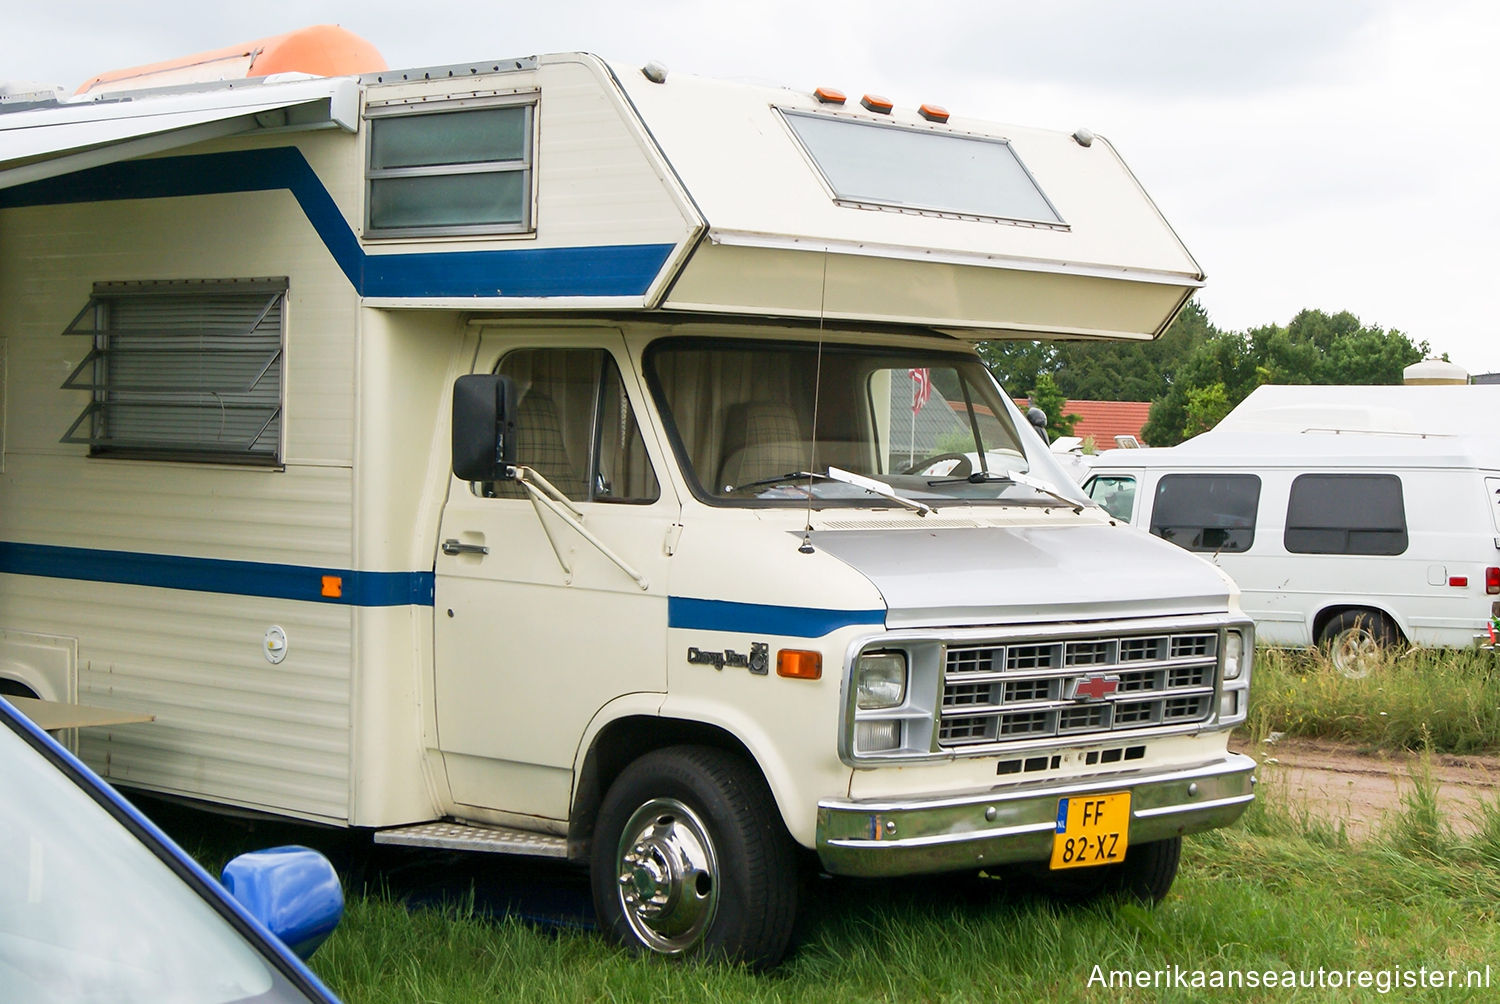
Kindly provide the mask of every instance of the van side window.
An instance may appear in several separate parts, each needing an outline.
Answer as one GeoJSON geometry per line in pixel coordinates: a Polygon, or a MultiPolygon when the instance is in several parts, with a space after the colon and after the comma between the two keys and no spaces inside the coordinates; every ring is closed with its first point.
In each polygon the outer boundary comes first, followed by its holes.
{"type": "Polygon", "coordinates": [[[1259,476],[1235,474],[1183,474],[1163,476],[1158,483],[1149,532],[1191,551],[1206,552],[1245,552],[1252,546],[1261,484],[1259,476]]]}
{"type": "Polygon", "coordinates": [[[1361,555],[1399,555],[1408,548],[1408,535],[1401,480],[1396,475],[1364,474],[1306,474],[1296,477],[1291,486],[1284,538],[1285,549],[1290,553],[1361,555]]]}
{"type": "MultiPolygon", "coordinates": [[[[658,499],[660,491],[615,360],[601,349],[525,349],[509,353],[500,361],[497,372],[514,380],[520,400],[516,407],[516,455],[518,463],[532,469],[574,501],[649,503],[658,499]]],[[[525,498],[525,490],[516,483],[483,486],[483,494],[503,498],[525,498]]]]}
{"type": "Polygon", "coordinates": [[[1132,476],[1100,475],[1089,479],[1085,487],[1085,493],[1111,516],[1124,522],[1129,522],[1133,514],[1136,489],[1136,479],[1132,476]]]}

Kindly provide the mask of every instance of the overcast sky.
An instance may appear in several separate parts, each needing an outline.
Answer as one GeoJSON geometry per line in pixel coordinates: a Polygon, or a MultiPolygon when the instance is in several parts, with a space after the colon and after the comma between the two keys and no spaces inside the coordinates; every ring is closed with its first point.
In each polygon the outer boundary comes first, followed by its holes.
{"type": "Polygon", "coordinates": [[[538,3],[360,0],[212,4],[197,0],[86,2],[9,3],[0,26],[0,79],[38,80],[73,88],[94,73],[221,47],[316,23],[336,23],[372,41],[394,68],[579,49],[626,61],[661,60],[673,71],[807,88],[828,84],[852,94],[877,93],[907,105],[931,100],[961,115],[1071,131],[1085,125],[1115,144],[1209,276],[1199,300],[1218,327],[1235,330],[1288,321],[1301,307],[1351,311],[1365,323],[1400,330],[1474,372],[1500,371],[1500,329],[1493,301],[1500,286],[1500,135],[1495,126],[1500,77],[1500,5],[1490,0],[1050,0],[926,0],[840,0],[830,3],[775,0],[545,0],[538,3]]]}

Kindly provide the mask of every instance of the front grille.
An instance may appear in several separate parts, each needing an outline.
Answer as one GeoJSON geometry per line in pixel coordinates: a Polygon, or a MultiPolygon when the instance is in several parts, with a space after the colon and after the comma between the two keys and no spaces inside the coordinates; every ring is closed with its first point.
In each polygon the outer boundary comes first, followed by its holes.
{"type": "Polygon", "coordinates": [[[947,651],[938,735],[939,746],[958,747],[1196,723],[1208,720],[1212,714],[1218,655],[1218,633],[1200,631],[952,646],[947,651]]]}

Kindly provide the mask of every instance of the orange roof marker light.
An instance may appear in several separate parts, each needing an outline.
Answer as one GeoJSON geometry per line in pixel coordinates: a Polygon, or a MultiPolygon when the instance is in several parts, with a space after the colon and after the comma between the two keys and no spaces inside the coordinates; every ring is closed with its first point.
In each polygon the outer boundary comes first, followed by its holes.
{"type": "Polygon", "coordinates": [[[923,103],[919,108],[919,113],[925,119],[932,122],[941,123],[946,123],[950,116],[949,111],[943,107],[927,103],[923,103]]]}
{"type": "Polygon", "coordinates": [[[266,77],[274,74],[295,72],[327,77],[354,75],[387,69],[384,59],[372,44],[337,25],[317,25],[262,39],[153,64],[108,71],[91,78],[78,88],[76,94],[100,94],[113,91],[266,77]]]}
{"type": "Polygon", "coordinates": [[[880,114],[890,114],[893,109],[893,103],[889,100],[885,98],[873,95],[866,94],[861,100],[861,105],[868,110],[880,114]]]}
{"type": "Polygon", "coordinates": [[[814,92],[814,96],[820,103],[827,104],[843,105],[847,99],[846,95],[841,91],[833,88],[823,87],[819,87],[814,92]]]}

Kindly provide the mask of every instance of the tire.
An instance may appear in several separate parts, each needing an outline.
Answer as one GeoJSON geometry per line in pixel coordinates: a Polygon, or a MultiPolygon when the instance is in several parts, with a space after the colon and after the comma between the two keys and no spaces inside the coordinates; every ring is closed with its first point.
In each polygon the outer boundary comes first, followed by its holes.
{"type": "Polygon", "coordinates": [[[1117,864],[1085,868],[1050,870],[1044,862],[1025,866],[1022,876],[1035,891],[1052,898],[1081,904],[1109,897],[1123,897],[1148,905],[1155,905],[1166,897],[1175,879],[1180,861],[1182,840],[1181,836],[1130,846],[1123,861],[1117,864]]]}
{"type": "Polygon", "coordinates": [[[601,805],[591,853],[591,885],[600,927],[612,940],[636,952],[676,958],[718,958],[767,970],[784,955],[792,930],[797,898],[797,868],[794,847],[763,778],[742,757],[715,748],[683,746],[654,751],[631,763],[612,784],[601,805]]]}
{"type": "Polygon", "coordinates": [[[1336,670],[1346,678],[1359,679],[1367,677],[1380,663],[1385,649],[1397,643],[1398,634],[1390,619],[1383,614],[1369,610],[1349,610],[1339,615],[1325,625],[1318,641],[1325,649],[1336,670]]]}
{"type": "Polygon", "coordinates": [[[1116,866],[1108,866],[1113,871],[1106,879],[1107,891],[1151,905],[1159,903],[1165,898],[1174,882],[1180,862],[1182,840],[1181,836],[1134,846],[1128,849],[1125,861],[1116,866]]]}

